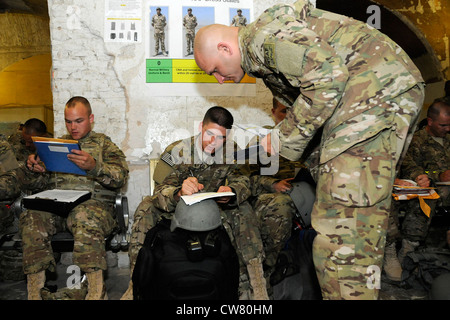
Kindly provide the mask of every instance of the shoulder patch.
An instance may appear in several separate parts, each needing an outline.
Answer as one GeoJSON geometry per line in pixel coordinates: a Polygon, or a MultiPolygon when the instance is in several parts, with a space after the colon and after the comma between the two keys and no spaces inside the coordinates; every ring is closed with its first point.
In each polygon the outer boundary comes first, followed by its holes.
{"type": "Polygon", "coordinates": [[[266,65],[272,68],[276,68],[275,46],[275,42],[273,39],[269,38],[264,42],[264,60],[266,65]]]}

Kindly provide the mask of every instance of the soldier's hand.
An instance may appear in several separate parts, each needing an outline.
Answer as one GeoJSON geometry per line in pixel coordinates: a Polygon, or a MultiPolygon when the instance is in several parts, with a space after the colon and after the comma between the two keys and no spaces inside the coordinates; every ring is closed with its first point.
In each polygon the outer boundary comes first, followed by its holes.
{"type": "Polygon", "coordinates": [[[441,182],[449,182],[450,180],[450,170],[447,170],[445,171],[439,175],[439,178],[441,182]]]}
{"type": "Polygon", "coordinates": [[[418,176],[417,177],[415,181],[417,182],[418,186],[423,187],[429,187],[430,185],[430,180],[427,174],[422,174],[418,176]]]}
{"type": "MultiPolygon", "coordinates": [[[[222,197],[216,198],[216,202],[221,203],[228,203],[232,197],[230,196],[226,196],[222,197]]],[[[220,186],[217,192],[219,193],[222,192],[232,192],[232,189],[230,187],[226,186],[220,186]]]]}
{"type": "Polygon", "coordinates": [[[41,166],[40,163],[40,159],[38,155],[36,154],[30,154],[28,157],[27,162],[27,166],[30,171],[37,172],[44,172],[46,171],[45,167],[41,166]]]}
{"type": "Polygon", "coordinates": [[[289,178],[280,181],[273,184],[273,189],[274,187],[275,192],[279,193],[281,192],[285,192],[289,191],[292,187],[293,186],[289,183],[295,178],[289,178]]]}
{"type": "Polygon", "coordinates": [[[87,171],[94,169],[96,164],[96,160],[88,153],[82,150],[79,150],[73,149],[70,154],[67,155],[68,159],[74,163],[80,168],[87,171]]]}
{"type": "Polygon", "coordinates": [[[260,144],[266,153],[273,155],[275,155],[279,153],[279,141],[278,132],[273,131],[272,132],[263,137],[260,141],[260,144]],[[275,132],[275,137],[271,136],[273,132],[275,132]]]}
{"type": "Polygon", "coordinates": [[[204,185],[198,182],[197,178],[193,177],[189,177],[183,181],[182,187],[180,191],[180,196],[187,195],[191,195],[200,191],[204,188],[204,185]]]}

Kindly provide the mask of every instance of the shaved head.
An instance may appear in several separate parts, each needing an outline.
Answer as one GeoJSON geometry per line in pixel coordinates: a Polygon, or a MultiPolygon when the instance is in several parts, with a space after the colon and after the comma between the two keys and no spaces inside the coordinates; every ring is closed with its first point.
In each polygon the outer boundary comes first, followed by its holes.
{"type": "Polygon", "coordinates": [[[218,24],[213,24],[200,28],[196,35],[194,45],[194,54],[195,60],[198,66],[209,75],[214,75],[219,83],[230,80],[236,82],[240,82],[244,76],[244,72],[241,67],[241,56],[239,48],[238,35],[239,28],[218,24]]]}

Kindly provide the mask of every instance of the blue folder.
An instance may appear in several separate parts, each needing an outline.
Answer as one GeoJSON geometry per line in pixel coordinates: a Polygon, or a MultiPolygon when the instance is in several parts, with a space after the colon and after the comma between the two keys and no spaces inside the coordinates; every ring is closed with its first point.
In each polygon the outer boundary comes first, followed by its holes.
{"type": "Polygon", "coordinates": [[[80,168],[66,157],[74,149],[81,150],[77,140],[56,139],[52,138],[32,137],[35,146],[40,159],[45,165],[46,170],[50,171],[77,174],[82,175],[86,175],[86,171],[80,168]]]}

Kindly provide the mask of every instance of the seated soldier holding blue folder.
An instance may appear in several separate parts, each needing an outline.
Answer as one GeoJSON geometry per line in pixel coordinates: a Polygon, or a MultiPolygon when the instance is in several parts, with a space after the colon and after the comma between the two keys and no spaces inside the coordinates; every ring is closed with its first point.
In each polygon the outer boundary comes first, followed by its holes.
{"type": "Polygon", "coordinates": [[[40,289],[45,286],[45,270],[55,272],[56,264],[52,250],[50,238],[57,232],[67,229],[74,235],[73,263],[79,267],[86,274],[88,282],[88,292],[85,300],[93,300],[106,299],[103,271],[107,269],[104,239],[112,232],[116,225],[113,208],[116,193],[126,182],[128,175],[128,168],[124,154],[106,135],[92,131],[92,125],[94,118],[89,101],[82,97],[73,97],[66,104],[64,113],[66,126],[69,134],[61,138],[78,140],[81,150],[74,150],[67,157],[80,168],[86,171],[86,175],[79,175],[67,173],[47,172],[45,168],[41,166],[39,156],[30,155],[27,162],[28,169],[33,171],[42,173],[42,183],[46,189],[85,190],[90,191],[92,195],[90,199],[80,204],[69,212],[67,218],[44,211],[36,210],[27,210],[20,216],[20,229],[22,237],[23,257],[23,266],[24,272],[27,276],[28,300],[41,299],[40,289]]]}

